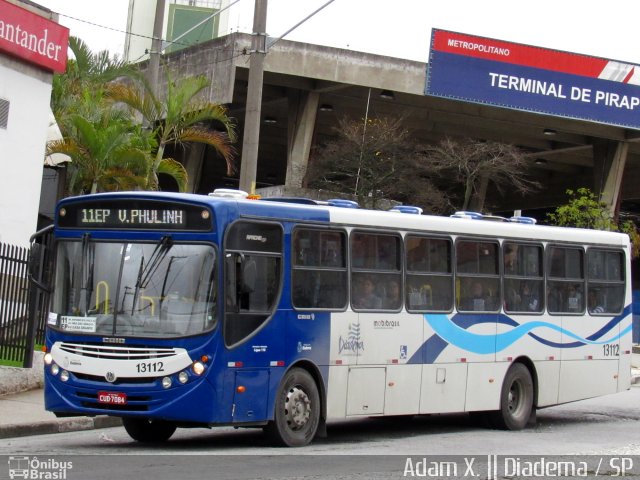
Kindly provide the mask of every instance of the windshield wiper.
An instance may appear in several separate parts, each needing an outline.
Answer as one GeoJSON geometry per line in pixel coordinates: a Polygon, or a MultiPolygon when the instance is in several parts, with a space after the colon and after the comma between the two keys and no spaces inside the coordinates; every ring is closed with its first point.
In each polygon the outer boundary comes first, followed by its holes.
{"type": "Polygon", "coordinates": [[[153,275],[157,270],[166,256],[172,245],[172,237],[169,235],[165,235],[156,245],[146,265],[144,263],[144,256],[142,256],[135,286],[134,294],[131,313],[133,316],[140,291],[140,289],[146,288],[153,275]]]}
{"type": "Polygon", "coordinates": [[[77,306],[81,315],[86,315],[89,310],[92,292],[93,292],[94,265],[95,257],[95,251],[90,243],[91,238],[90,234],[86,233],[82,236],[80,270],[80,280],[77,286],[77,306]]]}

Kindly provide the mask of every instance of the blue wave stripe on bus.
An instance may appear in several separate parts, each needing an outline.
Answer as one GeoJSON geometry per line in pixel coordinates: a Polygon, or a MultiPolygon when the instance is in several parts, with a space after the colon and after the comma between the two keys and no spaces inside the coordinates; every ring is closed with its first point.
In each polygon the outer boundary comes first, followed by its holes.
{"type": "Polygon", "coordinates": [[[587,344],[596,345],[613,342],[630,333],[632,329],[631,324],[622,331],[603,340],[599,340],[631,313],[631,307],[627,306],[621,314],[613,318],[599,330],[584,338],[570,331],[548,322],[538,321],[529,322],[521,325],[506,315],[477,314],[473,315],[455,315],[451,318],[444,314],[425,314],[424,318],[436,333],[426,341],[411,358],[408,363],[433,363],[446,347],[450,344],[472,353],[481,354],[488,354],[501,351],[508,347],[527,334],[542,344],[558,348],[573,348],[587,344]],[[496,335],[490,334],[477,334],[466,331],[469,327],[482,323],[499,323],[516,327],[509,331],[496,335]],[[537,334],[533,333],[533,329],[548,328],[559,332],[568,337],[577,340],[573,342],[561,343],[545,339],[537,334]]]}

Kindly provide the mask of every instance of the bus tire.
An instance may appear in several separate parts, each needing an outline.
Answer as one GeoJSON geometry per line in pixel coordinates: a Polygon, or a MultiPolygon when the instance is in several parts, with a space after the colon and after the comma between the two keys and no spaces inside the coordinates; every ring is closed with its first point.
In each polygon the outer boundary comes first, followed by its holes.
{"type": "Polygon", "coordinates": [[[169,439],[176,430],[176,426],[172,423],[161,420],[155,420],[135,418],[125,418],[123,420],[123,426],[131,438],[139,442],[146,443],[152,443],[163,442],[169,439]]]}
{"type": "Polygon", "coordinates": [[[319,426],[321,410],[320,397],[317,386],[313,378],[306,370],[299,368],[292,368],[284,377],[279,388],[275,401],[274,419],[265,428],[265,432],[272,442],[279,446],[296,447],[304,446],[313,441],[319,426]]]}
{"type": "Polygon", "coordinates": [[[509,369],[504,379],[501,391],[500,404],[500,409],[490,413],[491,423],[497,428],[505,430],[521,430],[527,425],[533,408],[534,393],[532,377],[527,367],[520,363],[515,363],[509,369]]]}

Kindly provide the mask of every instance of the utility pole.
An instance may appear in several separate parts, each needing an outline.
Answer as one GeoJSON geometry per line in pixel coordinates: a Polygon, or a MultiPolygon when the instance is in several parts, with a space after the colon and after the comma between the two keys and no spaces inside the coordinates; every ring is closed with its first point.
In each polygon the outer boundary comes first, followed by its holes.
{"type": "Polygon", "coordinates": [[[149,54],[149,62],[147,79],[154,94],[158,95],[158,83],[160,58],[162,47],[162,32],[165,8],[165,0],[157,0],[154,23],[152,44],[149,54]]]}
{"type": "Polygon", "coordinates": [[[250,193],[255,193],[258,152],[263,82],[264,62],[266,51],[266,34],[267,0],[255,0],[252,47],[249,68],[249,76],[242,151],[239,188],[250,193]]]}

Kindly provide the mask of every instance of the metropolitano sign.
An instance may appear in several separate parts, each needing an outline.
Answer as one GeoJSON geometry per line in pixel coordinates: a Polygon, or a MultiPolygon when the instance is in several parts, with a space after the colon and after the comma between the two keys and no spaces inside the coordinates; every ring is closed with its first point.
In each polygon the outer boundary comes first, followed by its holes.
{"type": "Polygon", "coordinates": [[[5,0],[0,0],[0,51],[2,51],[48,70],[56,72],[64,72],[66,68],[69,30],[65,27],[5,0]]]}
{"type": "Polygon", "coordinates": [[[607,59],[542,48],[448,31],[433,29],[425,94],[435,96],[602,123],[640,129],[640,66],[607,59]]]}

